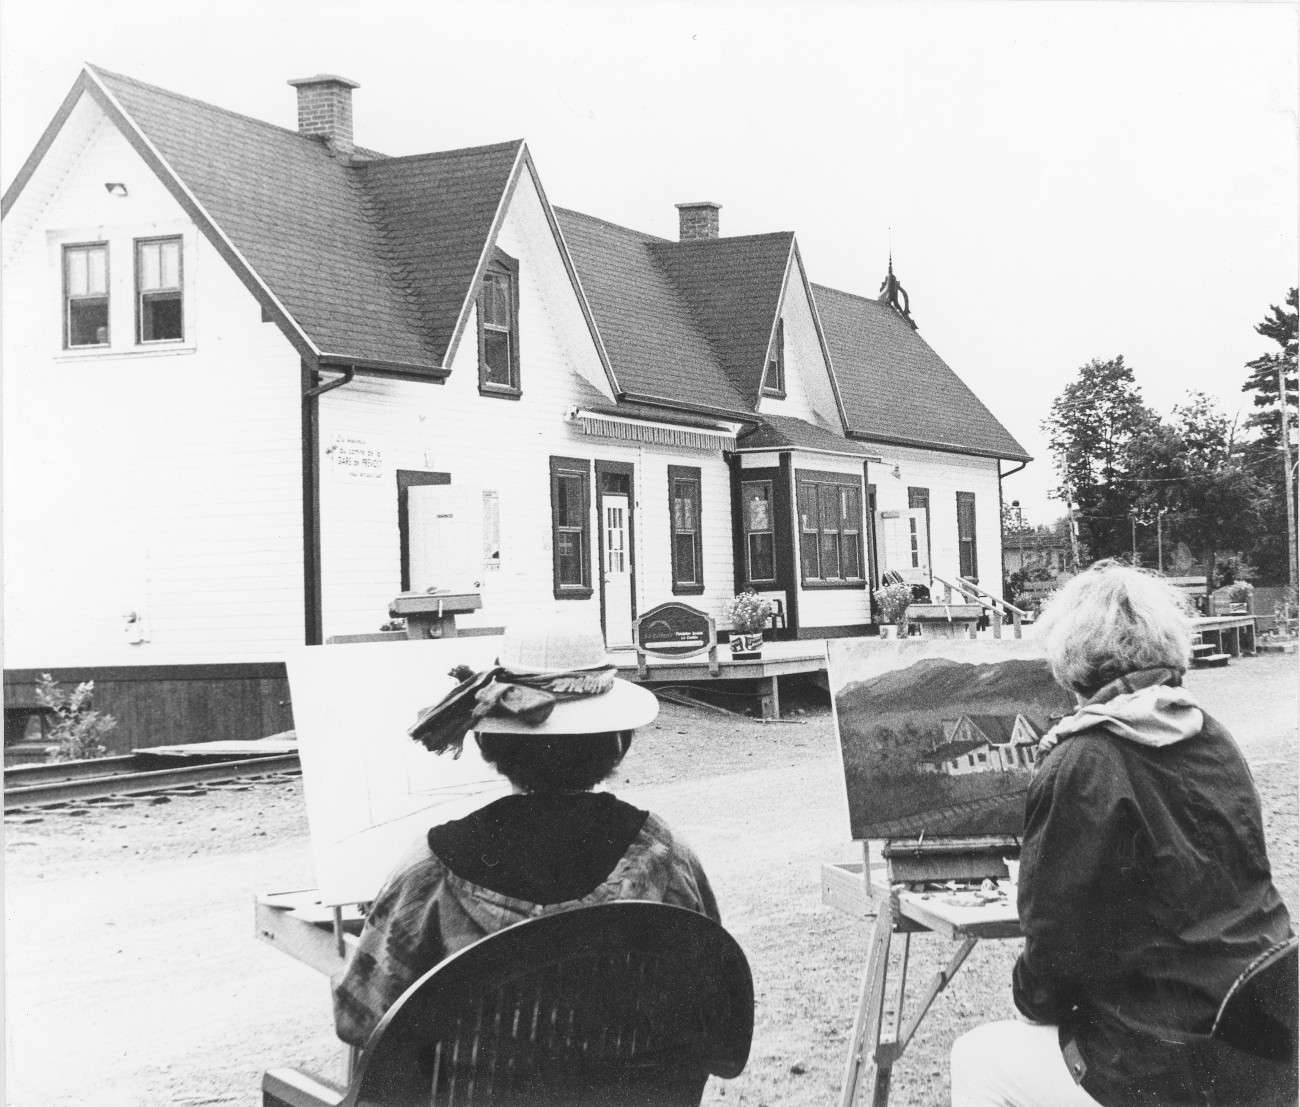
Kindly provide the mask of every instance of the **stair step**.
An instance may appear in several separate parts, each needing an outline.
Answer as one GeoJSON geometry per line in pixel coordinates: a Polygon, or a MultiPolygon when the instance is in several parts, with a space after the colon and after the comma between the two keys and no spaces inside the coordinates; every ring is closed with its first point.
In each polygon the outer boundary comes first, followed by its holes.
{"type": "Polygon", "coordinates": [[[1200,654],[1193,657],[1193,664],[1197,667],[1223,667],[1227,665],[1230,659],[1230,655],[1221,653],[1215,653],[1211,654],[1200,654]]]}

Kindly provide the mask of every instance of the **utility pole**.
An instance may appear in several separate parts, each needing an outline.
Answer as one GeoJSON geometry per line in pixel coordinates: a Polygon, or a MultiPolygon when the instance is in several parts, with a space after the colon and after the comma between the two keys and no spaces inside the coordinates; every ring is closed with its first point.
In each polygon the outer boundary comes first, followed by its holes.
{"type": "Polygon", "coordinates": [[[1165,508],[1158,508],[1156,515],[1157,537],[1157,555],[1158,563],[1157,568],[1159,573],[1163,575],[1162,529],[1162,518],[1165,508]]]}
{"type": "Polygon", "coordinates": [[[1071,548],[1072,570],[1077,573],[1080,569],[1080,561],[1078,545],[1078,527],[1074,515],[1074,507],[1072,501],[1067,500],[1067,509],[1069,516],[1069,528],[1071,548]]]}
{"type": "Polygon", "coordinates": [[[1132,552],[1131,561],[1131,565],[1136,567],[1138,563],[1136,540],[1136,515],[1130,512],[1131,534],[1131,548],[1132,552]]]}
{"type": "Polygon", "coordinates": [[[1289,408],[1284,359],[1279,358],[1277,364],[1281,426],[1281,437],[1287,508],[1288,540],[1288,570],[1290,587],[1294,591],[1297,587],[1297,554],[1296,509],[1291,467],[1289,437],[1289,408]]]}

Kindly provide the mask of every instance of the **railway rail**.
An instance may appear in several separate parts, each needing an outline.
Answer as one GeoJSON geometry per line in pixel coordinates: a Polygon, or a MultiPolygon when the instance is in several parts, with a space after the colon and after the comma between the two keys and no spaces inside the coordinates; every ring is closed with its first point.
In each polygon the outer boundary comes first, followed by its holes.
{"type": "Polygon", "coordinates": [[[176,757],[141,752],[93,760],[18,766],[4,769],[4,811],[8,813],[19,809],[66,804],[121,795],[143,796],[201,785],[295,772],[301,769],[297,752],[236,758],[221,755],[176,757]]]}

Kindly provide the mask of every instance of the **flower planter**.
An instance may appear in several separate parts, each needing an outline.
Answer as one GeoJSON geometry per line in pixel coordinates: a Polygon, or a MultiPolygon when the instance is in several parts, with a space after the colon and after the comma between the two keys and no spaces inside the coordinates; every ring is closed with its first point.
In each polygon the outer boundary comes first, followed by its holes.
{"type": "Polygon", "coordinates": [[[753,633],[732,633],[729,644],[733,660],[751,660],[760,658],[763,641],[762,631],[753,633]]]}
{"type": "Polygon", "coordinates": [[[879,637],[883,639],[895,639],[901,637],[900,628],[897,624],[886,623],[879,626],[879,637]]]}

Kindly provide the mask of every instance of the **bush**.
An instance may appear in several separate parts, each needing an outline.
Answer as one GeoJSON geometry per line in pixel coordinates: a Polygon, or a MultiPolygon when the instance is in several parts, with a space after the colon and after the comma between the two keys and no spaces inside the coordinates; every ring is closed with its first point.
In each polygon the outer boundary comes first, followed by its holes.
{"type": "Polygon", "coordinates": [[[1253,596],[1254,588],[1249,582],[1240,580],[1230,585],[1228,594],[1230,603],[1248,604],[1253,596]]]}
{"type": "Polygon", "coordinates": [[[49,673],[42,673],[35,692],[38,702],[56,712],[56,721],[49,731],[49,737],[57,744],[50,754],[51,761],[67,761],[104,757],[108,752],[101,740],[118,725],[115,717],[92,709],[93,681],[78,684],[75,689],[68,691],[55,682],[49,673]]]}

